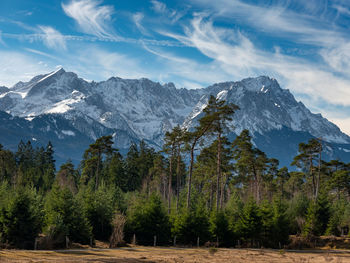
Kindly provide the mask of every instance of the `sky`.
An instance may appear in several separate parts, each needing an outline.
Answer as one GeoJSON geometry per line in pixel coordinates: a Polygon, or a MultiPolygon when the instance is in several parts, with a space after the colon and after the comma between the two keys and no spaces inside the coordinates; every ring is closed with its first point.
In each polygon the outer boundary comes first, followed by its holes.
{"type": "Polygon", "coordinates": [[[312,112],[319,113],[338,125],[343,131],[350,135],[350,0],[344,0],[254,0],[175,0],[169,1],[157,0],[0,0],[0,85],[10,87],[19,81],[27,81],[36,75],[50,72],[60,67],[76,73],[84,79],[99,81],[115,76],[123,78],[147,78],[161,83],[172,82],[179,88],[185,87],[190,89],[205,87],[218,82],[240,80],[244,78],[266,75],[277,79],[282,88],[289,89],[297,99],[302,101],[312,112]]]}

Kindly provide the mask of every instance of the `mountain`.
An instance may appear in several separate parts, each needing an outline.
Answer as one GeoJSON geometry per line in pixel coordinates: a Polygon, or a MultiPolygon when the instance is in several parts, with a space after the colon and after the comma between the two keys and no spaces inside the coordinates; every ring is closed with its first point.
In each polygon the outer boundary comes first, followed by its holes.
{"type": "Polygon", "coordinates": [[[227,82],[215,84],[206,88],[197,90],[177,89],[173,83],[162,84],[146,79],[123,79],[114,77],[102,82],[89,82],[80,78],[74,73],[60,69],[48,74],[36,76],[28,82],[20,82],[10,88],[0,86],[0,107],[2,122],[0,130],[0,142],[13,150],[20,139],[29,139],[39,144],[46,144],[49,139],[53,142],[60,161],[70,158],[77,162],[89,144],[102,135],[113,134],[116,147],[125,152],[131,143],[144,140],[151,146],[160,150],[165,132],[178,124],[191,129],[200,116],[211,94],[238,105],[241,109],[236,112],[232,125],[237,128],[229,133],[231,140],[244,129],[249,129],[252,134],[255,145],[265,151],[269,156],[281,159],[283,164],[288,165],[297,151],[298,143],[317,136],[324,140],[327,157],[350,161],[350,137],[340,131],[338,127],[320,115],[311,113],[302,102],[297,102],[289,91],[281,88],[276,80],[265,76],[249,78],[236,82],[227,82]]]}

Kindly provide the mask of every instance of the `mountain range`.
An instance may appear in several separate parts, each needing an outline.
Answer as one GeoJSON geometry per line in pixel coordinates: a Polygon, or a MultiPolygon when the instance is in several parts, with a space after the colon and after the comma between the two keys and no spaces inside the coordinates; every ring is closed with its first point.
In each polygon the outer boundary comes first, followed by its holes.
{"type": "Polygon", "coordinates": [[[177,89],[173,83],[162,84],[146,79],[124,79],[113,77],[103,82],[86,81],[72,72],[68,72],[62,69],[32,78],[29,82],[19,82],[11,87],[0,87],[0,143],[10,149],[15,150],[20,140],[31,140],[34,145],[45,145],[49,140],[53,143],[59,163],[71,158],[76,163],[80,160],[85,149],[98,137],[109,134],[113,135],[115,145],[124,154],[132,142],[138,143],[141,139],[157,150],[161,149],[165,132],[178,124],[189,129],[194,126],[206,105],[210,94],[237,105],[241,108],[235,114],[231,125],[236,128],[229,131],[228,135],[231,140],[244,129],[248,129],[253,137],[253,143],[271,157],[279,159],[282,165],[289,166],[298,149],[298,144],[312,138],[322,138],[324,145],[324,157],[350,162],[350,137],[344,133],[335,125],[320,115],[310,112],[302,102],[297,102],[289,90],[282,89],[275,79],[264,76],[249,78],[236,82],[223,82],[201,89],[177,89]]]}

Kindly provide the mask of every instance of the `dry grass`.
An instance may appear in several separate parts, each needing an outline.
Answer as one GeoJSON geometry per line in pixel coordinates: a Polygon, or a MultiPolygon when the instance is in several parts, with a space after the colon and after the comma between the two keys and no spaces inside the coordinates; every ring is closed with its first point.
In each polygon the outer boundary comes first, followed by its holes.
{"type": "Polygon", "coordinates": [[[139,247],[131,247],[133,248],[105,249],[88,249],[53,251],[36,251],[14,250],[0,250],[0,262],[81,262],[117,262],[130,263],[153,262],[172,262],[176,263],[185,262],[223,262],[227,263],[232,262],[239,262],[246,263],[250,262],[267,263],[317,263],[321,262],[334,263],[343,263],[350,262],[350,253],[345,251],[338,251],[337,253],[330,251],[297,251],[293,252],[289,251],[269,250],[233,249],[220,249],[215,253],[209,253],[209,249],[189,249],[167,248],[139,247]]]}

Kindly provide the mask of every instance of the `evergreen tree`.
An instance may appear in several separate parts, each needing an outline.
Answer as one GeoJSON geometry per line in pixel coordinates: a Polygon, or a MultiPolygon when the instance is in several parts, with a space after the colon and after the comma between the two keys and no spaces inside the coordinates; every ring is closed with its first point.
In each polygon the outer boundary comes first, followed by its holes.
{"type": "Polygon", "coordinates": [[[24,187],[20,187],[13,191],[7,193],[11,195],[8,196],[6,202],[1,208],[0,213],[0,238],[2,242],[9,242],[9,244],[19,248],[33,249],[35,239],[40,232],[42,225],[42,208],[40,200],[35,191],[24,187]]]}
{"type": "Polygon", "coordinates": [[[252,246],[256,246],[256,241],[259,241],[261,237],[261,232],[263,224],[260,210],[256,203],[254,199],[250,198],[248,202],[245,204],[237,226],[236,232],[238,232],[240,236],[242,236],[246,241],[250,241],[252,246]]]}
{"type": "Polygon", "coordinates": [[[55,180],[58,185],[63,188],[67,187],[72,193],[76,193],[77,192],[78,182],[78,173],[74,168],[74,166],[70,160],[65,163],[61,165],[60,169],[57,173],[55,180]]]}
{"type": "Polygon", "coordinates": [[[210,236],[211,236],[209,228],[210,227],[208,214],[205,210],[203,206],[199,206],[196,210],[183,209],[175,215],[173,216],[173,220],[172,235],[176,237],[177,242],[181,244],[188,244],[195,245],[197,242],[198,237],[201,245],[202,244],[210,240],[210,236]]]}
{"type": "Polygon", "coordinates": [[[232,233],[229,228],[229,223],[225,213],[222,211],[216,212],[213,211],[210,216],[210,217],[209,221],[210,225],[209,229],[213,240],[217,242],[219,246],[220,245],[229,246],[232,241],[232,233]]]}
{"type": "Polygon", "coordinates": [[[261,192],[262,180],[267,169],[269,160],[266,156],[265,153],[254,147],[251,141],[251,137],[248,130],[243,130],[239,136],[232,142],[233,153],[233,157],[236,162],[235,167],[238,174],[239,183],[241,183],[246,189],[248,188],[257,201],[260,202],[261,198],[261,192]]]}
{"type": "Polygon", "coordinates": [[[116,149],[112,148],[113,143],[112,138],[114,138],[110,135],[108,136],[103,136],[97,139],[95,143],[91,144],[84,154],[83,166],[83,176],[85,180],[90,180],[93,176],[95,179],[95,188],[97,189],[99,185],[100,179],[100,174],[102,169],[103,161],[114,153],[116,149]]]}
{"type": "Polygon", "coordinates": [[[137,240],[138,244],[149,245],[153,244],[154,240],[154,236],[156,236],[157,244],[163,245],[168,244],[170,237],[170,227],[169,218],[160,197],[156,193],[152,193],[148,200],[138,199],[129,209],[127,215],[127,225],[126,227],[129,238],[135,233],[137,240]]]}
{"type": "Polygon", "coordinates": [[[109,185],[113,185],[118,187],[124,191],[128,191],[128,183],[126,175],[125,166],[124,160],[119,152],[115,152],[112,156],[108,166],[108,171],[106,172],[108,177],[107,181],[109,185]]]}
{"type": "Polygon", "coordinates": [[[137,148],[136,144],[131,144],[131,145],[127,154],[126,161],[125,165],[126,165],[127,185],[127,190],[129,191],[133,191],[137,189],[141,186],[142,180],[139,170],[138,166],[139,158],[139,152],[137,148]]]}
{"type": "Polygon", "coordinates": [[[311,180],[312,190],[312,195],[315,201],[316,200],[319,192],[320,186],[321,161],[322,144],[316,139],[311,139],[307,144],[303,143],[299,143],[299,154],[294,157],[292,164],[302,169],[307,173],[310,180],[311,180]],[[316,167],[318,163],[318,172],[316,175],[316,167]]]}
{"type": "Polygon", "coordinates": [[[112,227],[111,223],[113,218],[113,216],[117,207],[114,201],[114,193],[113,188],[107,188],[103,183],[95,192],[92,188],[83,189],[79,194],[81,199],[83,199],[79,202],[83,204],[84,209],[84,213],[88,219],[89,223],[92,227],[92,232],[95,239],[102,240],[107,240],[110,236],[112,231],[112,227]]]}
{"type": "Polygon", "coordinates": [[[14,154],[11,151],[3,149],[1,143],[0,145],[0,181],[5,181],[9,182],[9,183],[13,181],[16,173],[16,162],[14,154]]]}
{"type": "Polygon", "coordinates": [[[46,232],[57,244],[62,246],[65,242],[64,236],[68,236],[70,240],[86,244],[89,242],[92,235],[91,231],[91,227],[88,222],[88,221],[83,212],[83,206],[81,202],[73,196],[72,192],[66,187],[61,188],[57,185],[54,184],[46,199],[45,206],[45,226],[46,232]]]}
{"type": "MultiPolygon", "coordinates": [[[[222,202],[220,201],[221,197],[220,191],[222,172],[221,165],[222,143],[222,134],[228,131],[229,128],[227,122],[232,121],[232,116],[239,107],[232,103],[226,103],[226,101],[219,98],[215,98],[212,94],[209,99],[208,104],[203,111],[206,115],[203,118],[205,123],[211,123],[211,126],[209,132],[216,135],[217,146],[216,167],[216,176],[217,180],[216,185],[217,192],[216,199],[216,207],[218,212],[219,207],[222,207],[222,202]]],[[[234,127],[229,127],[232,129],[234,127]]]]}

